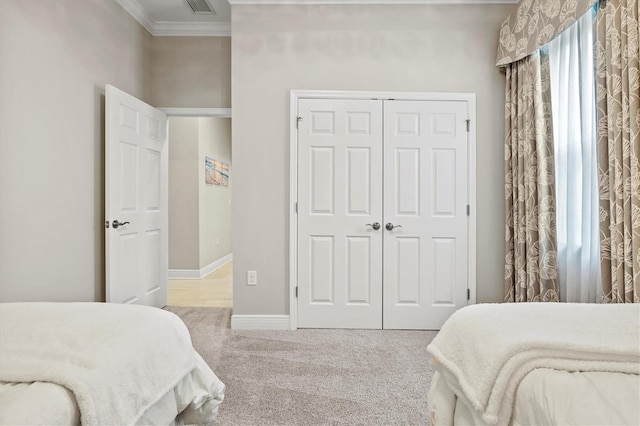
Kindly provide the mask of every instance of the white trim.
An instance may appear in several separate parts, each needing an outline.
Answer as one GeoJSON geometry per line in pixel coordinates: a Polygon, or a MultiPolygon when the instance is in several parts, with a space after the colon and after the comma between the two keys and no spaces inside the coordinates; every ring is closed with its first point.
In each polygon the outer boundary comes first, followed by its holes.
{"type": "MultiPolygon", "coordinates": [[[[231,22],[189,22],[167,21],[153,21],[151,17],[137,0],[115,0],[153,36],[209,36],[230,37],[232,33],[231,22]]],[[[229,0],[230,5],[363,5],[434,5],[487,4],[515,4],[520,0],[229,0]]]]}
{"type": "Polygon", "coordinates": [[[230,254],[222,257],[201,269],[200,272],[201,277],[204,277],[208,275],[233,260],[233,256],[231,252],[230,254]]]}
{"type": "Polygon", "coordinates": [[[289,330],[289,315],[231,315],[231,330],[289,330]]]}
{"type": "Polygon", "coordinates": [[[520,0],[228,0],[232,6],[237,5],[338,5],[342,4],[347,5],[352,4],[363,5],[448,5],[471,4],[515,4],[520,0]]]}
{"type": "Polygon", "coordinates": [[[297,148],[298,144],[296,127],[298,110],[297,108],[299,99],[375,99],[451,101],[467,101],[470,124],[468,141],[469,145],[468,155],[469,163],[468,202],[471,208],[468,231],[468,288],[470,292],[469,304],[476,304],[476,212],[477,208],[476,195],[476,93],[386,92],[352,91],[332,91],[290,90],[290,171],[289,175],[290,187],[289,199],[290,203],[289,216],[289,281],[290,285],[289,298],[289,326],[291,330],[297,329],[297,300],[295,293],[297,282],[297,214],[295,208],[297,200],[297,148]]]}
{"type": "Polygon", "coordinates": [[[153,22],[150,15],[146,11],[138,2],[137,0],[117,0],[118,3],[138,22],[150,33],[153,34],[153,22]]]}
{"type": "Polygon", "coordinates": [[[168,278],[171,279],[196,280],[201,279],[218,269],[224,265],[232,261],[233,257],[232,254],[229,254],[215,261],[199,270],[179,269],[169,269],[168,274],[168,278]]]}
{"type": "Polygon", "coordinates": [[[168,279],[194,280],[201,279],[200,270],[182,269],[168,269],[168,279]]]}
{"type": "Polygon", "coordinates": [[[476,223],[477,213],[476,182],[477,174],[476,161],[477,150],[476,137],[476,93],[468,94],[468,116],[470,123],[468,137],[468,203],[471,207],[468,225],[468,244],[469,248],[468,255],[468,281],[469,297],[467,305],[476,304],[476,272],[477,232],[476,223]]]}
{"type": "MultiPolygon", "coordinates": [[[[413,100],[448,101],[475,101],[475,94],[471,93],[428,92],[394,92],[360,91],[333,91],[319,90],[315,91],[311,90],[291,90],[292,101],[295,101],[295,105],[297,106],[298,99],[302,98],[309,99],[341,99],[364,100],[371,99],[392,100],[413,100]]],[[[295,130],[295,122],[294,121],[293,126],[295,130]]],[[[293,122],[296,117],[292,117],[293,122]]]]}
{"type": "Polygon", "coordinates": [[[214,117],[231,118],[232,114],[232,108],[193,108],[169,107],[157,108],[164,112],[169,116],[197,117],[214,117]]]}
{"type": "Polygon", "coordinates": [[[152,35],[157,36],[210,36],[231,37],[231,22],[186,22],[164,21],[157,21],[153,23],[153,28],[152,35]]]}
{"type": "Polygon", "coordinates": [[[289,214],[289,281],[290,285],[289,294],[290,307],[289,310],[290,322],[289,326],[291,330],[297,330],[297,299],[296,295],[297,279],[297,255],[298,251],[297,240],[297,232],[298,226],[296,206],[297,200],[297,162],[298,158],[297,127],[298,105],[299,94],[302,91],[291,91],[290,98],[290,156],[290,166],[289,181],[290,185],[289,194],[290,203],[289,214]]]}

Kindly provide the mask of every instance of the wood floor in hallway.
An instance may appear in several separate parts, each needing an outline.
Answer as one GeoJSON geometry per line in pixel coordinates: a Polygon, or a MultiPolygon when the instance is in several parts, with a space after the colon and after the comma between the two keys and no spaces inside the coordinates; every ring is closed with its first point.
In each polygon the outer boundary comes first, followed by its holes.
{"type": "Polygon", "coordinates": [[[233,269],[231,261],[205,277],[199,280],[192,280],[170,279],[168,286],[168,306],[218,307],[232,308],[232,287],[233,269]]]}

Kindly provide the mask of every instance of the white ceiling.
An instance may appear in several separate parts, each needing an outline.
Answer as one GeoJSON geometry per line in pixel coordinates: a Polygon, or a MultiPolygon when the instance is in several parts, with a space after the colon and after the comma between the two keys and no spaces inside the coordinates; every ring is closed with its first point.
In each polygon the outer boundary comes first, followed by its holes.
{"type": "Polygon", "coordinates": [[[228,0],[207,0],[210,6],[215,10],[216,14],[195,14],[184,0],[117,0],[129,13],[153,35],[172,35],[176,36],[193,35],[224,36],[230,36],[231,32],[230,22],[231,18],[231,8],[228,0]]]}
{"type": "Polygon", "coordinates": [[[154,21],[163,21],[167,22],[171,21],[184,22],[229,22],[231,17],[231,9],[228,0],[207,0],[207,2],[214,10],[216,14],[195,14],[190,8],[184,0],[136,0],[148,13],[154,21]]]}
{"type": "Polygon", "coordinates": [[[153,35],[168,35],[179,36],[190,35],[213,36],[231,36],[231,5],[239,5],[298,4],[302,5],[319,4],[435,4],[476,4],[499,3],[516,3],[520,0],[207,0],[210,6],[215,10],[216,14],[194,14],[185,0],[117,0],[125,9],[153,35]]]}

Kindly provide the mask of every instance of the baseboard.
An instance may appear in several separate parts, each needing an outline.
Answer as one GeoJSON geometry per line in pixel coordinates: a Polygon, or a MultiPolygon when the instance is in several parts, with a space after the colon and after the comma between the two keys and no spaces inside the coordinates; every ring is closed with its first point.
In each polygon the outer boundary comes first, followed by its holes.
{"type": "Polygon", "coordinates": [[[183,279],[187,280],[191,279],[195,280],[200,279],[200,270],[178,269],[170,269],[168,272],[168,279],[183,279]]]}
{"type": "Polygon", "coordinates": [[[183,279],[187,280],[192,279],[201,279],[213,272],[219,268],[233,260],[232,253],[225,256],[198,270],[180,269],[170,269],[168,272],[168,279],[183,279]]]}
{"type": "Polygon", "coordinates": [[[230,262],[233,257],[231,253],[217,260],[206,266],[200,270],[200,277],[202,278],[208,275],[217,269],[230,262]]]}
{"type": "Polygon", "coordinates": [[[290,330],[290,322],[289,315],[232,315],[231,320],[231,329],[236,330],[290,330]]]}

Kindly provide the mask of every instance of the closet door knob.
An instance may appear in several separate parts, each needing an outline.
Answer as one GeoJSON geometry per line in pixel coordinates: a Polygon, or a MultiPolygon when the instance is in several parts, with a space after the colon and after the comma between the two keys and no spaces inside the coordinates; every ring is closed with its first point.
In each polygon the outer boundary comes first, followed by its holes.
{"type": "Polygon", "coordinates": [[[376,222],[372,223],[374,224],[366,224],[366,226],[370,226],[375,230],[379,230],[381,226],[380,223],[376,222]]]}
{"type": "Polygon", "coordinates": [[[385,227],[388,231],[392,231],[395,228],[402,228],[402,225],[394,225],[391,223],[387,223],[385,226],[385,227]]]}

